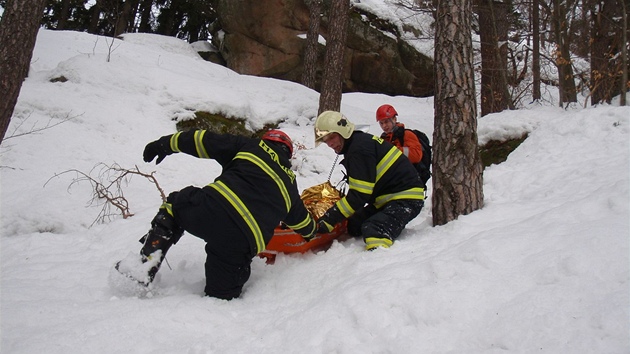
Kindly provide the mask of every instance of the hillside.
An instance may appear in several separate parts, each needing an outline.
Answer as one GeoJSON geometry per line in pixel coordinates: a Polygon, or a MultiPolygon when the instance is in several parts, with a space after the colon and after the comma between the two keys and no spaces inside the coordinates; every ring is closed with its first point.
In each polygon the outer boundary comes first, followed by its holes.
{"type": "MultiPolygon", "coordinates": [[[[221,171],[217,162],[173,154],[158,166],[141,161],[144,144],[175,131],[175,121],[190,118],[193,111],[204,110],[247,117],[252,129],[274,121],[300,145],[293,163],[301,189],[326,181],[335,156],[326,146],[313,147],[313,125],[318,103],[318,93],[289,82],[240,75],[200,59],[188,45],[173,38],[133,33],[109,47],[108,39],[82,33],[43,31],[39,33],[30,74],[25,82],[6,139],[0,147],[0,352],[5,353],[305,353],[627,353],[630,349],[629,329],[630,151],[630,107],[607,106],[563,109],[541,105],[487,116],[479,120],[479,141],[529,134],[529,138],[502,163],[484,170],[485,208],[443,226],[431,227],[431,200],[390,249],[365,252],[361,240],[338,241],[325,253],[278,256],[274,266],[256,258],[242,297],[231,302],[203,297],[205,255],[202,241],[188,234],[168,253],[168,262],[158,274],[153,292],[146,297],[129,296],[108,282],[113,263],[140,248],[138,240],[146,231],[160,203],[160,195],[149,181],[135,177],[122,186],[134,216],[124,219],[117,215],[95,224],[102,207],[91,203],[92,187],[86,180],[75,183],[74,169],[97,177],[102,163],[153,172],[166,193],[191,185],[206,185],[221,171]],[[50,82],[63,76],[67,81],[50,82]]],[[[354,123],[368,125],[371,134],[381,133],[373,114],[382,103],[394,104],[404,124],[433,134],[433,99],[355,93],[343,95],[342,110],[354,123]]],[[[336,167],[331,179],[335,183],[342,178],[341,167],[336,167]]]]}

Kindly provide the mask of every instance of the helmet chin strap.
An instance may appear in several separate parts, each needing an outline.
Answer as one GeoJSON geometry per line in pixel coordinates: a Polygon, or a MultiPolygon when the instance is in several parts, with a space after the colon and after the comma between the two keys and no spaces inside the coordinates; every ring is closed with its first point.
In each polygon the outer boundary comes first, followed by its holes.
{"type": "Polygon", "coordinates": [[[330,182],[331,177],[335,167],[338,159],[339,157],[339,155],[336,155],[336,157],[334,161],[333,162],[330,172],[328,176],[328,182],[330,182]]]}

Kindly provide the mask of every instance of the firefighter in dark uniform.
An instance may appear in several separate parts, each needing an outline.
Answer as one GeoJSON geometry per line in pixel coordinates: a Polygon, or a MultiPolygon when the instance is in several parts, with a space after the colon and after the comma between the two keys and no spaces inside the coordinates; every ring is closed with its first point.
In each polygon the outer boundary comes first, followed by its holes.
{"type": "Polygon", "coordinates": [[[151,223],[151,229],[141,240],[143,244],[140,254],[143,263],[154,262],[145,280],[138,280],[146,286],[152,281],[168,249],[177,242],[185,231],[206,241],[205,249],[207,256],[205,266],[206,281],[205,295],[228,300],[238,297],[250,275],[251,259],[264,250],[281,221],[308,240],[315,235],[315,222],[305,207],[297,189],[295,173],[289,168],[293,145],[289,137],[280,130],[269,130],[260,140],[227,134],[222,135],[203,130],[195,130],[166,136],[148,144],[144,151],[144,161],[150,162],[157,157],[156,164],[161,162],[167,155],[181,152],[200,158],[210,158],[216,160],[224,169],[214,182],[202,188],[191,186],[170,194],[151,223]]]}
{"type": "Polygon", "coordinates": [[[340,163],[345,167],[348,180],[349,192],[323,215],[317,222],[318,233],[330,232],[338,222],[348,217],[348,231],[351,235],[363,237],[367,250],[390,247],[408,223],[419,214],[424,204],[424,189],[415,169],[406,156],[392,144],[378,137],[354,129],[354,124],[339,112],[327,111],[318,116],[315,123],[315,145],[324,142],[338,154],[343,155],[345,159],[340,163]]]}

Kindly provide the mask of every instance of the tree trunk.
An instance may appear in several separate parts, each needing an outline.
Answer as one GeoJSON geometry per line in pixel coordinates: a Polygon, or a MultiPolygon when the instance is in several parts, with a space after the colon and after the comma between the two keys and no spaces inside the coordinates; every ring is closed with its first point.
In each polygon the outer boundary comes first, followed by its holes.
{"type": "Polygon", "coordinates": [[[70,0],[62,0],[61,4],[62,4],[56,29],[59,30],[65,30],[67,25],[69,14],[70,16],[70,0]]]}
{"type": "Polygon", "coordinates": [[[591,104],[593,105],[605,102],[610,104],[614,96],[618,95],[620,87],[619,82],[622,76],[620,55],[623,42],[622,41],[621,23],[618,24],[614,22],[614,18],[619,16],[619,8],[623,7],[623,1],[612,0],[600,3],[599,1],[590,2],[591,12],[591,83],[590,87],[591,91],[591,104]]]}
{"type": "Polygon", "coordinates": [[[566,15],[565,0],[553,0],[554,11],[553,14],[554,31],[557,48],[555,57],[559,80],[560,99],[559,104],[561,107],[564,103],[577,102],[577,93],[574,78],[570,53],[570,45],[566,15]]]}
{"type": "Polygon", "coordinates": [[[507,15],[508,6],[503,3],[494,2],[493,0],[483,0],[478,1],[477,11],[479,15],[479,26],[480,32],[482,69],[481,70],[481,117],[491,113],[500,112],[511,107],[511,98],[508,90],[506,70],[507,70],[507,41],[509,25],[507,15]]]}
{"type": "Polygon", "coordinates": [[[115,28],[114,36],[118,36],[126,32],[128,28],[129,24],[129,20],[131,13],[132,9],[132,5],[133,5],[131,0],[126,0],[122,6],[122,10],[117,12],[118,16],[115,28]]]}
{"type": "Polygon", "coordinates": [[[151,12],[154,0],[142,0],[140,6],[140,21],[139,25],[138,32],[143,33],[150,33],[152,29],[151,28],[151,12]]]}
{"type": "Polygon", "coordinates": [[[178,10],[181,5],[182,1],[178,0],[172,0],[166,6],[162,8],[160,14],[157,19],[158,24],[157,28],[156,33],[163,35],[170,36],[175,36],[176,32],[175,30],[179,25],[179,24],[176,18],[177,16],[178,10]]]}
{"type": "Polygon", "coordinates": [[[533,0],[532,5],[532,24],[533,42],[532,65],[533,85],[533,89],[532,96],[533,100],[541,100],[541,83],[540,60],[540,17],[539,0],[533,0]]]}
{"type": "Polygon", "coordinates": [[[628,43],[628,15],[626,6],[625,1],[621,0],[622,8],[622,45],[622,61],[622,78],[620,88],[621,92],[620,101],[620,106],[624,106],[627,104],[626,99],[626,93],[630,87],[630,83],[628,77],[628,60],[627,47],[624,43],[628,43]]]}
{"type": "Polygon", "coordinates": [[[0,25],[0,143],[3,140],[20,93],[21,86],[28,73],[30,63],[46,1],[47,0],[8,0],[5,6],[0,25]]]}
{"type": "Polygon", "coordinates": [[[326,43],[327,48],[326,52],[319,104],[319,110],[318,114],[327,110],[340,111],[342,93],[343,73],[345,45],[347,33],[349,6],[349,0],[338,0],[331,3],[328,37],[326,43]]]}
{"type": "Polygon", "coordinates": [[[132,0],[130,8],[131,7],[128,19],[128,23],[126,31],[128,33],[132,33],[137,32],[136,19],[138,17],[139,5],[139,0],[132,0]]]}
{"type": "Polygon", "coordinates": [[[475,97],[475,87],[473,67],[473,53],[471,33],[472,5],[471,0],[442,0],[437,3],[435,45],[434,57],[435,61],[436,82],[434,135],[433,190],[432,203],[433,225],[441,225],[483,207],[483,170],[478,148],[477,133],[477,111],[475,97]]]}
{"type": "Polygon", "coordinates": [[[311,89],[315,89],[316,83],[316,76],[318,53],[318,44],[321,10],[321,0],[307,0],[306,2],[309,9],[309,26],[307,34],[306,43],[304,54],[304,60],[302,78],[303,85],[311,89]]]}
{"type": "Polygon", "coordinates": [[[102,7],[103,0],[96,0],[94,4],[91,6],[89,10],[90,14],[90,20],[88,29],[88,33],[95,34],[99,34],[99,24],[102,7]]]}

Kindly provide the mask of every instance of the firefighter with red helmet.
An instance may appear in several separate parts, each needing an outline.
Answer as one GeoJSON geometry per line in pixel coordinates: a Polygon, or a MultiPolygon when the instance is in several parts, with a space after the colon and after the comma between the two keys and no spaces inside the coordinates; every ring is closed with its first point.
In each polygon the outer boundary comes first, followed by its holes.
{"type": "Polygon", "coordinates": [[[274,233],[274,229],[281,221],[308,240],[315,235],[315,221],[305,207],[298,192],[295,173],[291,170],[290,160],[293,150],[292,140],[281,130],[271,130],[265,133],[261,139],[225,134],[218,134],[204,130],[194,130],[165,136],[148,144],[145,148],[143,157],[146,162],[156,161],[157,165],[168,155],[181,152],[200,158],[215,159],[223,168],[222,172],[213,182],[202,188],[191,186],[170,194],[151,223],[151,228],[141,240],[143,245],[138,259],[124,259],[116,264],[116,270],[144,285],[149,285],[153,280],[169,248],[178,241],[185,231],[205,241],[206,261],[205,265],[206,285],[204,290],[206,295],[229,300],[240,296],[244,283],[249,279],[251,259],[265,249],[274,233]],[[139,263],[147,272],[138,272],[134,267],[139,263]]]}
{"type": "Polygon", "coordinates": [[[418,164],[422,160],[423,152],[421,144],[417,136],[411,131],[405,129],[405,125],[397,121],[398,114],[392,105],[384,104],[379,107],[376,112],[376,120],[383,131],[380,137],[396,146],[405,156],[407,156],[412,164],[418,164]]]}

